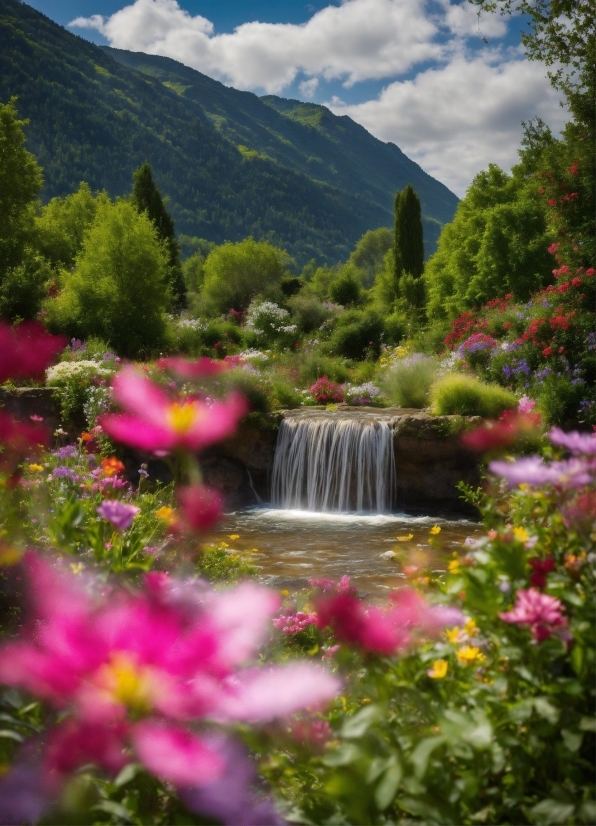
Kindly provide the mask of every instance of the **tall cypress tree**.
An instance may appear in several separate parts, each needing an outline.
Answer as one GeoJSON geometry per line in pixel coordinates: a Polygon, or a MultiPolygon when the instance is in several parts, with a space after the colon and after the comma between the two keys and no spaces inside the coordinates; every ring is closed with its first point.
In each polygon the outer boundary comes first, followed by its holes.
{"type": "Polygon", "coordinates": [[[403,191],[397,193],[395,200],[394,258],[394,268],[396,290],[403,275],[408,272],[413,278],[418,279],[423,274],[424,260],[423,235],[420,200],[412,186],[408,184],[403,191]]]}
{"type": "Polygon", "coordinates": [[[160,240],[164,245],[168,254],[169,266],[169,279],[176,307],[185,306],[186,292],[179,256],[180,251],[176,237],[174,223],[172,218],[166,209],[160,193],[155,184],[150,164],[145,161],[133,174],[133,184],[132,201],[137,210],[141,213],[146,212],[156,229],[160,240]]]}

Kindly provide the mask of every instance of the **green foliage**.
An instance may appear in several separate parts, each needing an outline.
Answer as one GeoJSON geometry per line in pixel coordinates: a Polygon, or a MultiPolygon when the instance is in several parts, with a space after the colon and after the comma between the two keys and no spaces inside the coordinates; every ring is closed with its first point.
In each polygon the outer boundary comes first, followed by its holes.
{"type": "Polygon", "coordinates": [[[320,299],[314,295],[303,292],[294,296],[287,301],[287,305],[292,314],[292,318],[302,332],[309,333],[319,329],[331,316],[331,312],[328,307],[324,305],[320,299]]]}
{"type": "Polygon", "coordinates": [[[416,279],[421,277],[424,266],[424,252],[420,200],[412,186],[408,184],[403,191],[397,193],[394,206],[395,211],[394,230],[394,274],[396,285],[400,282],[403,275],[407,273],[416,279]]]}
{"type": "Polygon", "coordinates": [[[429,403],[431,387],[436,377],[439,364],[439,359],[432,357],[428,357],[421,354],[416,354],[397,360],[383,375],[381,381],[381,387],[390,404],[394,406],[405,408],[426,408],[429,403]]]}
{"type": "Polygon", "coordinates": [[[274,376],[271,381],[272,409],[292,409],[300,407],[304,401],[304,397],[302,393],[296,389],[290,380],[282,376],[274,376]]]}
{"type": "Polygon", "coordinates": [[[180,307],[185,304],[186,291],[179,258],[180,249],[176,238],[174,223],[164,204],[162,197],[154,181],[150,164],[145,161],[134,173],[133,180],[132,202],[140,213],[145,213],[153,224],[157,231],[158,237],[164,245],[168,255],[170,289],[176,306],[180,307]]]}
{"type": "Polygon", "coordinates": [[[41,308],[43,300],[46,294],[46,288],[53,275],[51,268],[45,259],[34,253],[31,247],[27,246],[23,250],[21,260],[19,264],[5,271],[4,277],[0,282],[0,317],[11,319],[27,319],[35,317],[41,308]]]}
{"type": "Polygon", "coordinates": [[[299,367],[300,373],[300,380],[303,385],[308,387],[320,378],[326,375],[333,381],[339,383],[347,381],[350,377],[350,373],[346,366],[335,360],[320,354],[313,353],[306,356],[301,362],[299,367]]]}
{"type": "Polygon", "coordinates": [[[386,316],[384,320],[384,343],[395,345],[400,343],[406,335],[407,327],[407,322],[402,313],[396,312],[386,316]]]}
{"type": "Polygon", "coordinates": [[[63,273],[63,286],[59,296],[47,301],[48,322],[54,328],[76,337],[100,336],[122,356],[131,356],[158,351],[164,340],[165,330],[164,314],[170,300],[167,278],[167,258],[152,223],[145,215],[139,214],[129,202],[120,201],[114,204],[107,202],[99,204],[95,221],[85,238],[82,250],[77,257],[75,271],[63,273]]]}
{"type": "Polygon", "coordinates": [[[428,293],[427,311],[430,318],[451,318],[466,310],[483,304],[490,299],[512,292],[519,300],[527,300],[531,293],[544,286],[551,276],[552,260],[547,249],[553,237],[548,233],[544,208],[536,197],[536,184],[515,174],[511,177],[491,163],[488,170],[477,175],[457,209],[455,218],[442,232],[437,252],[427,263],[425,277],[428,293]]]}
{"type": "Polygon", "coordinates": [[[343,272],[329,284],[329,297],[336,303],[342,306],[352,306],[360,303],[361,297],[361,288],[359,283],[355,276],[347,269],[343,272]]]}
{"type": "Polygon", "coordinates": [[[108,199],[105,192],[94,197],[87,183],[82,182],[77,191],[64,197],[55,197],[44,207],[36,221],[36,243],[40,251],[55,269],[69,269],[74,266],[75,260],[83,245],[83,241],[96,216],[98,203],[105,203],[108,199]]]}
{"type": "MultiPolygon", "coordinates": [[[[35,158],[25,147],[25,138],[23,127],[27,125],[28,120],[19,120],[16,105],[16,98],[12,97],[7,104],[0,103],[0,314],[14,319],[31,309],[23,298],[23,286],[31,266],[31,259],[20,271],[12,272],[22,264],[27,244],[32,239],[34,216],[33,209],[42,186],[42,172],[35,158]]],[[[32,288],[35,294],[37,287],[34,280],[32,288]]],[[[37,301],[32,302],[34,314],[37,301]]]]}
{"type": "Polygon", "coordinates": [[[356,245],[349,258],[348,262],[357,273],[362,284],[366,289],[372,286],[378,273],[382,271],[386,254],[393,246],[393,235],[386,226],[366,232],[356,245]]]}
{"type": "Polygon", "coordinates": [[[437,415],[447,415],[480,416],[493,419],[498,418],[505,410],[514,409],[517,405],[517,399],[513,393],[497,385],[488,384],[466,374],[449,374],[438,380],[431,389],[431,398],[432,412],[437,415]]]}
{"type": "Polygon", "coordinates": [[[243,578],[254,576],[258,570],[250,561],[219,543],[217,544],[204,546],[198,556],[195,563],[198,573],[209,580],[221,582],[235,582],[243,578]]]}
{"type": "Polygon", "coordinates": [[[255,295],[262,295],[273,299],[280,294],[280,282],[285,273],[287,254],[282,250],[264,241],[259,243],[250,237],[237,243],[226,243],[214,249],[208,256],[203,266],[204,278],[201,294],[201,298],[206,310],[214,314],[225,313],[231,309],[239,310],[246,309],[255,295]]]}
{"type": "Polygon", "coordinates": [[[383,333],[383,321],[380,315],[371,310],[364,311],[352,310],[341,315],[338,319],[334,330],[329,340],[329,349],[331,353],[355,360],[362,360],[368,358],[378,358],[380,353],[380,346],[383,333]]]}

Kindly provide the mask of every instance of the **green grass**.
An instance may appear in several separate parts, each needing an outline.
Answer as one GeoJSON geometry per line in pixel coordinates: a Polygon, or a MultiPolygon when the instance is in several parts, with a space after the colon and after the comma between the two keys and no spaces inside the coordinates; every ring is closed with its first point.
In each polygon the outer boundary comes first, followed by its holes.
{"type": "Polygon", "coordinates": [[[430,395],[432,412],[437,415],[477,415],[486,418],[498,418],[505,410],[517,408],[517,399],[513,393],[496,385],[488,384],[466,374],[452,374],[442,378],[433,385],[430,395]]]}

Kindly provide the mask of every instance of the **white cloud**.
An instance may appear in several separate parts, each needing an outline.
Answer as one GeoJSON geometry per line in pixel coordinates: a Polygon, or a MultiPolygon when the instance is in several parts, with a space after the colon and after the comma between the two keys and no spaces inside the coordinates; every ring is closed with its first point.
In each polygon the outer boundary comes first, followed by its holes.
{"type": "MultiPolygon", "coordinates": [[[[354,105],[339,104],[336,100],[327,104],[335,113],[348,115],[381,140],[394,142],[411,158],[459,195],[463,194],[475,174],[492,162],[508,170],[517,160],[522,130],[521,121],[540,115],[556,133],[566,121],[564,110],[559,107],[559,96],[550,86],[541,64],[513,57],[494,66],[486,57],[467,58],[459,53],[446,66],[427,70],[418,74],[414,80],[390,83],[377,99],[354,105]]],[[[495,52],[488,55],[494,61],[495,52]]]]}
{"type": "Polygon", "coordinates": [[[269,93],[279,93],[301,73],[329,79],[340,79],[348,86],[363,80],[388,78],[404,73],[420,62],[439,58],[444,47],[434,41],[438,26],[425,14],[425,4],[419,0],[346,0],[339,6],[329,6],[316,13],[303,25],[249,22],[237,27],[233,33],[215,34],[211,23],[202,16],[192,16],[183,10],[175,0],[137,0],[106,19],[98,15],[73,20],[69,26],[97,29],[113,47],[168,56],[241,89],[262,89],[269,93]]]}
{"type": "Polygon", "coordinates": [[[298,87],[300,92],[305,98],[309,99],[313,98],[319,84],[319,80],[315,77],[311,77],[301,82],[298,87]]]}

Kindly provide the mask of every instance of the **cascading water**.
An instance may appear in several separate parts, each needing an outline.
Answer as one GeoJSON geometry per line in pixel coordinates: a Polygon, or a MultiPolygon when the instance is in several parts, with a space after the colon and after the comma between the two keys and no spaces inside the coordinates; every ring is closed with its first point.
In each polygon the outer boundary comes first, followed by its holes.
{"type": "Polygon", "coordinates": [[[272,503],[283,508],[341,512],[352,511],[384,513],[392,510],[395,497],[395,465],[393,447],[393,433],[387,421],[374,418],[341,418],[318,416],[307,417],[297,416],[284,419],[281,424],[274,459],[272,478],[272,503]]]}

